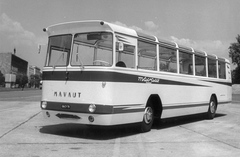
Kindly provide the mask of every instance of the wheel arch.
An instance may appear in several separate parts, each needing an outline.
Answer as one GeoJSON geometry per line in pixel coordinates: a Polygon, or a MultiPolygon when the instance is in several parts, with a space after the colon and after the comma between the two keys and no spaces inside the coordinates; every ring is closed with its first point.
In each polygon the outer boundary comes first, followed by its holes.
{"type": "Polygon", "coordinates": [[[152,105],[154,112],[154,118],[161,118],[162,112],[163,111],[162,102],[160,96],[157,94],[151,94],[148,99],[147,102],[146,106],[151,105],[152,105]]]}

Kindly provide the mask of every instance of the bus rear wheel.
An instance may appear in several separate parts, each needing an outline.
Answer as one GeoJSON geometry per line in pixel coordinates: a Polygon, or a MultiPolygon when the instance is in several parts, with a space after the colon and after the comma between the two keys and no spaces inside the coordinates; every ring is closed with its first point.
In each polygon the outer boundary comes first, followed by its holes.
{"type": "Polygon", "coordinates": [[[207,118],[209,119],[213,119],[215,116],[217,108],[217,102],[215,98],[215,97],[212,96],[209,103],[209,109],[208,107],[207,118]]]}
{"type": "Polygon", "coordinates": [[[150,106],[146,106],[145,111],[143,116],[143,120],[141,126],[141,130],[142,132],[146,132],[150,131],[153,123],[154,117],[154,111],[151,105],[150,106]]]}

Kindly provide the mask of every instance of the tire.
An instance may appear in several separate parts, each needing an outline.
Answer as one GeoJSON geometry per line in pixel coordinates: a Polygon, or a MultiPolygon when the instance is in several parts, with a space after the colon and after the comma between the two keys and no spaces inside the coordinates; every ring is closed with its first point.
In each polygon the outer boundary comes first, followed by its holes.
{"type": "Polygon", "coordinates": [[[141,132],[146,132],[150,131],[154,120],[154,111],[152,106],[150,105],[151,106],[146,106],[145,111],[143,116],[143,120],[141,126],[141,132]]]}
{"type": "Polygon", "coordinates": [[[209,106],[207,114],[207,118],[209,119],[213,119],[215,116],[217,108],[217,103],[216,99],[212,96],[209,103],[209,106]]]}

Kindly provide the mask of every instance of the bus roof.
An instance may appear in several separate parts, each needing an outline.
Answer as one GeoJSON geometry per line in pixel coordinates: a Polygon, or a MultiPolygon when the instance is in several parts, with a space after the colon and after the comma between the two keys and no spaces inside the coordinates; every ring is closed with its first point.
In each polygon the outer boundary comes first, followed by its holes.
{"type": "MultiPolygon", "coordinates": [[[[116,33],[124,34],[135,37],[138,37],[156,42],[159,42],[160,45],[163,45],[168,47],[177,48],[179,49],[197,54],[201,54],[207,56],[216,56],[208,54],[204,51],[202,51],[196,50],[190,47],[184,46],[174,42],[165,40],[163,39],[156,38],[155,36],[146,34],[135,30],[130,28],[107,22],[100,20],[88,20],[86,21],[76,21],[63,23],[52,25],[44,29],[48,34],[50,36],[62,34],[73,34],[77,32],[83,32],[104,31],[112,31],[116,33]]],[[[225,58],[219,57],[219,59],[228,63],[230,63],[230,61],[229,60],[225,58]]]]}
{"type": "Polygon", "coordinates": [[[137,34],[135,30],[121,26],[103,21],[99,20],[92,20],[88,21],[76,21],[64,23],[53,25],[50,26],[45,29],[49,36],[63,34],[72,34],[78,32],[85,32],[102,31],[111,31],[123,34],[128,34],[128,35],[137,37],[137,34]]]}

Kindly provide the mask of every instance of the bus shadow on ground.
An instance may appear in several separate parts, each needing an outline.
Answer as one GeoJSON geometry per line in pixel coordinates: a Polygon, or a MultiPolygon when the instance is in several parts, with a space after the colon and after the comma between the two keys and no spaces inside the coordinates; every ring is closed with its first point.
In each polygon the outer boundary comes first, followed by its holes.
{"type": "Polygon", "coordinates": [[[89,139],[100,140],[106,140],[113,139],[121,137],[125,137],[133,135],[140,133],[139,129],[137,129],[141,126],[139,124],[125,125],[113,126],[109,127],[95,126],[89,126],[78,124],[57,124],[59,125],[55,125],[41,126],[43,127],[39,130],[41,133],[48,134],[63,136],[75,138],[89,139]]]}
{"type": "MultiPolygon", "coordinates": [[[[49,134],[68,137],[75,138],[89,139],[98,140],[106,140],[135,135],[141,133],[140,130],[140,124],[135,124],[123,125],[107,127],[93,126],[89,126],[78,124],[58,124],[56,125],[52,125],[42,126],[39,131],[44,134],[49,134]]],[[[153,130],[157,130],[169,128],[182,125],[196,122],[200,121],[207,120],[205,115],[203,114],[196,114],[192,115],[163,119],[161,121],[157,121],[153,124],[152,129],[153,130]]],[[[216,114],[215,118],[225,116],[225,114],[216,114]]]]}
{"type": "MultiPolygon", "coordinates": [[[[210,120],[206,118],[206,113],[200,113],[198,114],[194,114],[185,116],[181,116],[177,117],[162,119],[159,123],[158,121],[154,123],[152,129],[157,129],[157,130],[161,129],[165,129],[168,128],[182,125],[187,124],[193,123],[206,120],[210,120]]],[[[215,118],[226,116],[226,114],[224,114],[216,113],[215,118]]]]}

